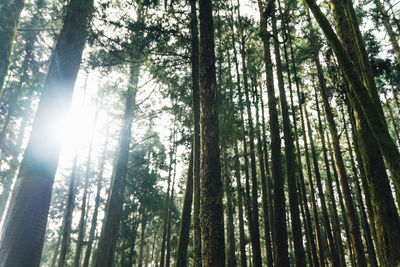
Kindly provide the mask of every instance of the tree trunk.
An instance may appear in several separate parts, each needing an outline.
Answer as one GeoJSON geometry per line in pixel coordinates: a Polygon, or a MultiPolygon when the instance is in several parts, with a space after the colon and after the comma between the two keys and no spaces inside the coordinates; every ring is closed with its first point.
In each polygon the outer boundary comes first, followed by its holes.
{"type": "Polygon", "coordinates": [[[254,91],[256,111],[256,125],[257,145],[257,149],[259,161],[261,181],[262,200],[263,214],[264,229],[265,237],[265,243],[267,259],[267,265],[272,266],[273,264],[271,239],[270,234],[270,218],[271,214],[269,212],[267,183],[267,179],[269,179],[269,169],[266,170],[264,165],[265,161],[264,160],[264,156],[262,146],[263,144],[261,138],[260,128],[259,109],[259,96],[257,90],[257,84],[254,91]]]}
{"type": "MultiPolygon", "coordinates": [[[[327,236],[328,246],[333,266],[340,266],[339,257],[338,253],[335,246],[333,239],[332,231],[329,220],[328,214],[328,210],[326,206],[325,198],[322,186],[321,177],[317,157],[316,151],[312,134],[311,126],[307,112],[306,113],[306,118],[308,131],[308,135],[310,143],[312,157],[314,168],[315,177],[318,190],[318,194],[320,199],[322,211],[322,218],[326,236],[327,236]]],[[[317,96],[315,91],[315,99],[318,106],[318,101],[317,96]]]]}
{"type": "MultiPolygon", "coordinates": [[[[2,260],[0,266],[38,266],[42,250],[51,196],[53,181],[57,166],[60,150],[60,141],[54,135],[57,122],[65,116],[71,104],[73,88],[79,68],[82,54],[87,34],[87,27],[93,4],[91,0],[83,1],[72,0],[67,7],[64,22],[50,65],[47,77],[44,85],[44,89],[33,126],[31,136],[21,164],[17,180],[11,197],[10,206],[5,218],[0,240],[0,256],[2,260]],[[26,222],[31,222],[28,228],[26,222]]],[[[7,15],[2,17],[11,17],[7,15]]]]}
{"type": "Polygon", "coordinates": [[[272,25],[273,35],[277,38],[274,38],[274,47],[279,93],[280,107],[283,127],[285,148],[286,165],[286,172],[288,181],[289,197],[290,206],[291,222],[294,246],[296,266],[306,266],[304,249],[302,241],[302,232],[299,211],[296,181],[296,172],[295,172],[297,163],[296,161],[295,150],[293,141],[292,128],[289,116],[289,113],[284,85],[281,57],[279,41],[277,39],[278,33],[276,23],[276,17],[275,12],[271,15],[272,21],[272,25]]]}
{"type": "MultiPolygon", "coordinates": [[[[245,243],[246,241],[244,229],[243,206],[243,191],[241,183],[240,164],[239,157],[238,142],[236,139],[234,142],[234,171],[236,180],[237,188],[237,193],[239,225],[239,237],[240,257],[241,267],[247,267],[245,243]]],[[[231,103],[233,103],[233,88],[230,88],[230,95],[229,93],[231,103]]],[[[231,20],[232,37],[234,44],[234,36],[233,25],[233,21],[231,20]]],[[[228,53],[228,59],[229,69],[231,69],[231,63],[230,58],[228,53]]],[[[232,82],[231,72],[229,72],[229,78],[232,82]]],[[[240,79],[238,75],[238,84],[240,79]]],[[[236,69],[238,73],[238,65],[236,69]]]]}
{"type": "Polygon", "coordinates": [[[305,151],[306,164],[309,181],[309,187],[311,199],[311,204],[313,216],[314,225],[316,234],[317,245],[318,249],[319,263],[320,266],[325,266],[324,247],[323,239],[324,237],[321,230],[319,222],[319,215],[316,203],[314,184],[312,177],[312,171],[309,152],[308,147],[308,143],[306,137],[306,129],[304,116],[307,122],[307,115],[306,108],[304,105],[304,110],[302,114],[302,118],[301,120],[303,131],[303,140],[305,151]]]}
{"type": "Polygon", "coordinates": [[[14,40],[17,32],[17,29],[21,12],[24,7],[24,0],[16,0],[12,1],[6,1],[2,3],[2,7],[0,7],[0,25],[2,25],[0,29],[0,86],[0,100],[3,95],[3,87],[10,63],[10,58],[13,47],[14,40]]]}
{"type": "Polygon", "coordinates": [[[187,251],[189,240],[189,234],[191,222],[191,215],[193,195],[193,148],[192,148],[190,156],[186,188],[184,196],[182,211],[180,227],[179,233],[177,253],[176,256],[176,263],[175,267],[187,267],[187,251]]]}
{"type": "Polygon", "coordinates": [[[199,78],[200,84],[200,151],[200,218],[202,251],[202,267],[220,267],[225,265],[224,233],[222,195],[223,195],[219,154],[219,135],[218,122],[217,101],[214,42],[212,8],[211,0],[204,0],[199,2],[200,42],[200,74],[199,78]]]}
{"type": "MultiPolygon", "coordinates": [[[[314,0],[306,0],[315,17],[337,57],[347,80],[351,86],[350,87],[353,108],[356,108],[355,104],[359,104],[362,114],[364,115],[370,129],[379,145],[382,154],[391,173],[395,187],[400,188],[400,154],[395,143],[391,137],[386,124],[379,101],[377,99],[377,94],[374,82],[370,82],[374,77],[368,74],[370,70],[366,64],[363,53],[358,51],[358,53],[352,55],[354,59],[360,59],[360,64],[364,67],[360,68],[351,60],[348,52],[331,27],[331,25],[314,0]],[[361,73],[356,70],[360,69],[361,73]]],[[[348,36],[347,49],[354,50],[349,43],[361,43],[357,35],[349,34],[346,28],[344,33],[341,38],[348,36]],[[358,42],[353,42],[355,37],[358,42]]],[[[346,23],[341,15],[334,20],[338,21],[338,25],[346,23]]],[[[335,1],[334,14],[338,11],[343,10],[344,12],[344,7],[337,7],[335,1]]],[[[359,255],[361,262],[363,262],[362,255],[359,255]]],[[[349,18],[355,23],[353,18],[349,18]]],[[[351,28],[356,28],[354,24],[351,28]]]]}
{"type": "Polygon", "coordinates": [[[393,29],[389,16],[385,8],[381,2],[380,0],[375,0],[373,1],[376,6],[378,10],[377,11],[379,14],[385,29],[389,37],[390,42],[394,51],[398,62],[400,62],[400,48],[397,35],[393,29]]]}
{"type": "Polygon", "coordinates": [[[70,182],[67,200],[63,222],[64,227],[63,228],[61,244],[57,267],[61,267],[65,266],[66,262],[66,258],[68,247],[70,243],[70,239],[72,219],[72,215],[74,207],[75,197],[76,191],[76,187],[75,183],[77,174],[77,168],[78,150],[76,147],[72,170],[71,173],[70,182]]]}
{"type": "Polygon", "coordinates": [[[134,112],[136,104],[136,99],[137,87],[140,69],[140,65],[131,65],[130,82],[126,95],[126,104],[120,134],[118,159],[115,167],[106,208],[105,215],[99,241],[97,252],[94,263],[94,267],[110,266],[113,264],[114,258],[114,253],[118,236],[119,224],[121,216],[123,200],[126,182],[125,178],[126,178],[128,159],[130,146],[132,121],[134,116],[134,112]]]}
{"type": "Polygon", "coordinates": [[[77,240],[74,261],[74,267],[79,267],[80,263],[82,248],[84,244],[85,222],[85,217],[87,210],[86,206],[88,191],[89,183],[89,179],[91,175],[91,158],[93,146],[94,136],[94,132],[97,120],[98,112],[98,108],[97,106],[95,116],[92,128],[91,136],[90,140],[88,156],[86,164],[86,168],[84,186],[82,200],[81,211],[79,223],[78,228],[78,238],[77,240]]]}
{"type": "Polygon", "coordinates": [[[226,212],[227,220],[227,257],[226,266],[232,267],[236,267],[237,265],[236,257],[235,253],[236,251],[234,231],[234,225],[233,220],[234,210],[232,196],[232,191],[230,175],[228,168],[228,161],[226,153],[223,153],[224,165],[223,163],[224,169],[223,176],[225,177],[224,181],[224,185],[226,197],[227,208],[226,212]]]}
{"type": "MultiPolygon", "coordinates": [[[[370,262],[371,266],[378,266],[377,260],[375,252],[373,245],[371,233],[367,218],[361,192],[361,188],[359,183],[360,181],[358,176],[357,167],[356,167],[352,148],[349,137],[345,115],[343,106],[343,104],[341,108],[344,124],[344,131],[347,144],[349,150],[350,160],[353,172],[355,183],[356,191],[356,195],[359,206],[361,218],[362,225],[364,230],[364,236],[367,246],[370,262]]],[[[362,166],[360,166],[361,171],[362,166]]]]}
{"type": "MultiPolygon", "coordinates": [[[[323,78],[322,70],[318,70],[318,78],[326,116],[333,144],[335,162],[344,197],[347,216],[350,232],[350,234],[353,250],[354,248],[356,265],[366,265],[366,261],[362,243],[359,223],[351,193],[349,185],[348,178],[345,167],[340,146],[340,143],[336,127],[334,116],[331,109],[327,94],[327,90],[324,77],[323,78]]],[[[318,57],[316,55],[316,62],[317,70],[321,68],[318,57]]]]}
{"type": "Polygon", "coordinates": [[[193,230],[193,267],[202,267],[201,254],[201,237],[200,220],[199,216],[200,212],[200,107],[199,84],[199,55],[198,24],[196,8],[196,0],[191,0],[190,3],[191,10],[190,17],[191,41],[191,48],[192,94],[193,124],[193,134],[194,132],[193,141],[193,230]]]}
{"type": "Polygon", "coordinates": [[[172,132],[170,137],[171,149],[169,153],[169,159],[168,178],[167,193],[165,201],[165,211],[163,221],[163,229],[161,245],[161,250],[160,267],[164,267],[165,265],[165,257],[166,247],[168,228],[169,212],[171,197],[171,180],[173,167],[173,163],[176,158],[176,121],[175,123],[176,118],[175,116],[174,121],[173,132],[172,132]]]}
{"type": "Polygon", "coordinates": [[[274,191],[274,215],[273,213],[274,221],[273,225],[274,255],[274,262],[275,266],[289,266],[286,218],[285,209],[284,178],[282,170],[281,147],[279,128],[278,114],[276,104],[273,73],[269,40],[270,36],[267,32],[267,22],[262,15],[264,10],[260,0],[258,3],[260,14],[260,25],[261,37],[263,42],[264,58],[264,62],[266,70],[266,80],[268,99],[269,119],[271,139],[271,158],[272,162],[271,169],[273,179],[274,191]]]}
{"type": "Polygon", "coordinates": [[[319,103],[316,90],[315,92],[316,106],[318,119],[318,123],[319,127],[318,128],[321,139],[324,162],[326,170],[327,182],[328,191],[328,195],[330,202],[330,213],[332,220],[332,228],[335,245],[337,249],[337,253],[339,254],[340,266],[346,266],[344,251],[342,242],[340,225],[338,215],[333,187],[332,178],[330,170],[330,166],[328,157],[326,144],[323,126],[320,111],[319,103]]]}
{"type": "Polygon", "coordinates": [[[143,267],[143,254],[145,243],[145,233],[147,222],[147,217],[146,213],[147,211],[145,207],[144,207],[142,211],[142,215],[141,230],[140,245],[139,252],[138,267],[143,267]]]}
{"type": "Polygon", "coordinates": [[[109,138],[109,132],[107,127],[106,138],[99,166],[99,172],[97,176],[98,178],[97,182],[97,186],[95,200],[94,209],[92,217],[86,249],[83,265],[81,266],[85,267],[89,267],[90,257],[92,252],[92,248],[95,236],[95,232],[96,230],[98,213],[100,205],[100,195],[103,182],[103,178],[104,166],[106,158],[106,154],[108,146],[109,138]]]}
{"type": "Polygon", "coordinates": [[[258,199],[257,173],[255,155],[254,134],[254,130],[252,114],[250,106],[249,89],[247,74],[246,58],[245,51],[244,35],[242,35],[241,46],[241,50],[242,62],[244,86],[246,108],[248,117],[247,119],[249,131],[248,129],[250,152],[251,176],[252,185],[251,214],[253,222],[252,227],[252,237],[251,235],[253,258],[255,267],[261,267],[262,265],[259,224],[258,199]]]}

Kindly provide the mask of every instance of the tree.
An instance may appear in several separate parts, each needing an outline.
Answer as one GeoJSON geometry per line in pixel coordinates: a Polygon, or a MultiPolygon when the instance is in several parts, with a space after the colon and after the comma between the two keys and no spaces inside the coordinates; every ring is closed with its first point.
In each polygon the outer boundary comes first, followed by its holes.
{"type": "Polygon", "coordinates": [[[199,22],[200,42],[199,46],[200,50],[199,76],[200,114],[200,220],[202,247],[202,265],[205,267],[220,266],[224,266],[225,262],[223,211],[222,200],[223,193],[219,153],[219,137],[217,103],[214,42],[212,8],[211,0],[199,1],[199,22]]]}
{"type": "Polygon", "coordinates": [[[19,21],[20,15],[24,6],[24,0],[16,0],[14,1],[10,1],[4,2],[0,8],[0,25],[2,25],[0,29],[0,67],[0,99],[2,98],[3,92],[3,87],[10,63],[10,58],[13,47],[14,39],[16,34],[19,21]]]}
{"type": "Polygon", "coordinates": [[[93,6],[93,2],[89,0],[84,2],[73,0],[68,4],[63,27],[60,34],[52,59],[46,80],[30,138],[20,167],[16,183],[11,198],[10,206],[5,217],[4,225],[0,240],[0,257],[2,261],[1,266],[38,266],[41,254],[54,177],[57,167],[60,148],[60,142],[55,135],[56,122],[64,117],[71,103],[74,84],[76,79],[87,34],[87,29],[93,6]],[[30,226],[26,227],[26,221],[30,221],[30,226]]]}

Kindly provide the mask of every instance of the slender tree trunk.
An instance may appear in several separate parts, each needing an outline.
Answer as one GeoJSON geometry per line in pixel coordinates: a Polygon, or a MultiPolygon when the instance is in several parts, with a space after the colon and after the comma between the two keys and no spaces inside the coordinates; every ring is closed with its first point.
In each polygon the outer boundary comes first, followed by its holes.
{"type": "Polygon", "coordinates": [[[97,186],[95,200],[94,209],[91,222],[91,226],[89,232],[89,233],[86,250],[83,265],[81,266],[85,267],[89,267],[90,257],[92,252],[92,248],[95,236],[95,232],[96,230],[98,213],[100,205],[100,200],[101,196],[100,195],[103,182],[103,175],[105,162],[106,158],[106,154],[108,146],[109,138],[109,132],[107,127],[106,138],[104,146],[104,147],[99,166],[99,172],[97,176],[98,178],[97,182],[97,186]]]}
{"type": "Polygon", "coordinates": [[[254,135],[254,130],[252,114],[250,106],[249,89],[247,74],[246,58],[245,51],[244,35],[243,34],[241,44],[241,51],[242,61],[245,98],[246,107],[248,118],[247,117],[249,131],[248,129],[250,152],[251,176],[252,185],[251,214],[253,221],[252,227],[253,227],[252,231],[253,235],[251,236],[253,257],[255,267],[261,267],[262,265],[260,238],[258,208],[258,197],[257,174],[255,154],[254,135]]]}
{"type": "Polygon", "coordinates": [[[126,103],[120,135],[118,157],[114,172],[111,186],[106,208],[105,215],[99,241],[97,252],[94,263],[94,267],[111,266],[114,260],[114,254],[118,236],[119,222],[121,217],[123,200],[126,182],[125,178],[126,178],[128,159],[130,146],[132,124],[136,102],[137,87],[140,69],[140,65],[131,66],[130,82],[126,96],[126,103]]]}
{"type": "Polygon", "coordinates": [[[89,184],[89,180],[91,173],[91,158],[93,146],[94,136],[94,132],[97,120],[98,112],[98,108],[97,108],[92,128],[92,131],[90,140],[88,156],[86,164],[86,168],[84,186],[82,200],[81,211],[79,223],[78,228],[78,238],[77,240],[74,261],[74,267],[79,267],[80,263],[82,248],[84,244],[85,222],[85,216],[87,212],[87,207],[86,206],[88,191],[89,184]]]}
{"type": "MultiPolygon", "coordinates": [[[[36,117],[32,128],[32,132],[20,168],[17,180],[11,197],[10,206],[6,215],[0,240],[0,255],[1,261],[0,266],[39,266],[51,196],[53,181],[57,166],[60,150],[60,141],[54,135],[54,128],[59,120],[65,116],[71,104],[73,88],[79,68],[82,54],[87,34],[87,27],[93,4],[91,0],[83,1],[71,0],[66,9],[66,14],[63,27],[61,31],[57,42],[44,86],[45,90],[41,97],[36,117]],[[30,221],[30,226],[26,227],[26,221],[30,221]]],[[[7,15],[0,18],[11,18],[7,15]]]]}
{"type": "Polygon", "coordinates": [[[225,262],[224,233],[222,197],[223,193],[220,169],[219,148],[219,138],[216,83],[215,64],[214,37],[212,10],[212,4],[211,0],[204,0],[199,2],[200,42],[200,74],[199,78],[200,84],[200,145],[201,150],[200,157],[200,219],[202,247],[202,267],[219,267],[224,266],[225,262]]]}
{"type": "Polygon", "coordinates": [[[289,116],[289,112],[284,85],[282,65],[281,58],[280,45],[277,39],[278,33],[276,23],[276,17],[275,12],[271,15],[272,21],[272,25],[273,35],[277,38],[274,38],[274,48],[276,64],[279,93],[280,107],[283,127],[285,148],[286,165],[286,171],[288,182],[289,196],[291,220],[296,266],[304,266],[306,265],[304,249],[302,239],[301,221],[300,220],[298,201],[298,193],[296,183],[296,169],[297,165],[293,138],[292,127],[289,116]]]}
{"type": "MultiPolygon", "coordinates": [[[[239,239],[240,255],[240,259],[241,267],[247,267],[245,244],[246,241],[244,229],[243,206],[243,191],[241,183],[240,164],[239,157],[238,142],[236,139],[234,142],[234,172],[236,180],[237,188],[237,196],[239,224],[239,239]]],[[[233,104],[233,88],[231,88],[229,94],[231,103],[233,104]]],[[[231,69],[231,63],[229,53],[228,58],[229,69],[231,69]]],[[[231,74],[229,71],[229,80],[233,81],[231,74]]],[[[233,26],[233,21],[231,21],[231,26],[233,26]]],[[[233,27],[232,29],[232,33],[234,36],[233,27]]]]}
{"type": "Polygon", "coordinates": [[[387,95],[386,91],[383,92],[385,100],[385,104],[390,116],[391,122],[392,120],[393,129],[395,132],[396,137],[397,141],[399,144],[400,146],[400,136],[398,128],[395,121],[395,117],[393,113],[392,106],[391,108],[390,103],[387,97],[387,95]]]}
{"type": "MultiPolygon", "coordinates": [[[[304,204],[304,210],[306,227],[307,242],[310,249],[310,253],[312,257],[310,261],[314,266],[318,266],[318,256],[312,229],[312,225],[311,218],[309,210],[305,185],[301,158],[301,154],[299,142],[299,135],[297,131],[297,120],[295,114],[293,98],[292,87],[290,81],[290,75],[288,75],[289,79],[289,88],[292,110],[295,135],[295,141],[297,154],[297,158],[299,169],[299,183],[300,193],[302,200],[304,204]]],[[[292,43],[292,37],[289,31],[287,35],[290,51],[291,59],[295,83],[296,87],[296,91],[299,104],[299,109],[301,118],[302,126],[300,130],[302,131],[303,138],[306,142],[305,133],[303,113],[300,92],[299,79],[297,75],[297,70],[294,55],[292,43]]],[[[286,61],[289,62],[289,61],[285,48],[285,53],[286,61]]],[[[287,62],[287,72],[290,73],[289,64],[287,62]]],[[[305,149],[308,151],[308,148],[305,149]]]]}
{"type": "Polygon", "coordinates": [[[202,267],[201,254],[201,237],[200,220],[199,216],[200,212],[200,106],[199,83],[199,49],[198,24],[196,8],[196,0],[191,0],[190,3],[191,9],[190,18],[191,40],[191,48],[192,94],[193,124],[193,133],[194,131],[193,141],[193,213],[193,267],[202,267]]]}
{"type": "Polygon", "coordinates": [[[187,250],[189,242],[189,234],[191,222],[191,215],[193,195],[193,148],[192,148],[190,156],[186,188],[184,196],[179,235],[178,244],[176,258],[176,263],[175,267],[187,267],[187,250]]]}
{"type": "Polygon", "coordinates": [[[165,201],[165,212],[163,220],[163,229],[161,245],[161,250],[160,267],[164,267],[165,265],[165,257],[167,238],[168,228],[169,212],[171,197],[171,182],[173,166],[173,163],[176,158],[176,121],[175,123],[176,118],[175,116],[174,121],[173,132],[172,132],[170,137],[171,149],[169,153],[169,159],[168,178],[167,193],[165,201]]]}
{"type": "MultiPolygon", "coordinates": [[[[251,241],[255,240],[253,239],[253,218],[251,210],[250,193],[250,184],[249,163],[247,145],[247,141],[245,132],[244,117],[244,113],[243,94],[241,88],[240,79],[239,64],[237,55],[236,42],[236,37],[234,32],[233,19],[233,12],[232,14],[232,21],[231,25],[232,33],[232,39],[234,56],[234,60],[237,78],[237,85],[238,97],[240,116],[240,126],[242,129],[242,133],[241,137],[243,144],[243,149],[245,168],[244,166],[245,180],[245,203],[247,215],[249,232],[251,241]]],[[[240,13],[238,9],[238,19],[239,25],[241,22],[240,13]]],[[[251,255],[254,263],[257,260],[253,258],[257,255],[253,253],[251,255]]]]}
{"type": "Polygon", "coordinates": [[[264,58],[264,62],[266,69],[266,80],[268,99],[269,118],[271,138],[271,157],[272,161],[271,170],[273,179],[274,191],[274,215],[273,231],[274,249],[274,262],[275,266],[289,266],[286,218],[285,209],[284,178],[282,170],[281,145],[278,116],[276,104],[272,66],[270,47],[270,37],[267,31],[267,20],[263,17],[264,9],[260,0],[258,3],[260,14],[260,25],[261,37],[263,42],[264,58]]]}
{"type": "Polygon", "coordinates": [[[61,267],[65,266],[68,247],[70,243],[70,239],[72,219],[72,215],[74,207],[75,198],[76,190],[76,185],[75,185],[77,173],[77,168],[78,150],[76,147],[73,165],[71,173],[70,182],[67,200],[63,222],[64,227],[63,228],[61,244],[57,267],[61,267]]]}
{"type": "Polygon", "coordinates": [[[226,153],[223,153],[224,164],[223,165],[224,169],[223,176],[225,177],[224,182],[224,186],[226,197],[227,208],[226,212],[227,220],[227,257],[226,266],[235,267],[237,266],[236,255],[235,256],[236,249],[234,231],[234,225],[233,220],[234,210],[232,196],[231,180],[228,168],[228,161],[226,153]]]}
{"type": "Polygon", "coordinates": [[[13,1],[7,1],[3,2],[0,8],[0,25],[2,25],[0,29],[0,86],[0,100],[3,95],[3,87],[10,63],[10,58],[13,47],[14,39],[16,35],[19,21],[20,15],[24,6],[24,0],[15,0],[13,1]]]}
{"type": "Polygon", "coordinates": [[[257,90],[257,84],[254,89],[254,95],[256,100],[254,101],[256,106],[256,125],[257,145],[257,149],[259,161],[261,181],[262,200],[263,214],[264,229],[265,237],[265,243],[267,259],[267,265],[272,266],[273,264],[272,249],[270,233],[270,216],[268,206],[268,201],[267,180],[270,174],[269,170],[265,171],[264,160],[264,156],[262,146],[263,144],[261,138],[260,128],[259,107],[259,96],[257,90]]]}
{"type": "Polygon", "coordinates": [[[345,231],[346,237],[347,246],[348,246],[351,263],[353,267],[355,266],[354,261],[353,251],[351,241],[349,226],[345,206],[343,201],[343,197],[342,192],[340,188],[339,178],[338,176],[337,169],[333,166],[335,166],[335,162],[333,152],[332,146],[330,140],[329,135],[327,132],[326,137],[327,137],[328,149],[331,161],[335,181],[337,189],[338,197],[343,219],[343,223],[345,231]]]}
{"type": "MultiPolygon", "coordinates": [[[[359,182],[360,181],[358,176],[357,167],[356,168],[352,147],[350,141],[348,132],[346,124],[346,120],[343,105],[341,108],[343,120],[345,122],[344,127],[344,131],[347,144],[349,150],[350,160],[353,172],[355,183],[357,200],[359,204],[362,225],[364,230],[364,237],[366,242],[371,266],[378,266],[377,260],[375,252],[373,245],[371,233],[367,218],[361,192],[361,188],[359,182]]],[[[361,165],[360,169],[363,167],[361,165]]]]}
{"type": "Polygon", "coordinates": [[[139,252],[138,267],[143,267],[143,258],[145,242],[145,233],[147,222],[147,211],[145,207],[144,206],[142,213],[141,230],[140,245],[139,252]]]}
{"type": "Polygon", "coordinates": [[[320,111],[319,103],[317,95],[317,91],[315,91],[316,105],[317,112],[318,118],[318,128],[321,139],[324,162],[326,170],[327,182],[328,191],[328,195],[330,202],[330,213],[332,220],[332,228],[335,246],[336,246],[340,262],[340,266],[346,266],[344,255],[344,251],[342,243],[341,232],[336,203],[333,187],[329,161],[327,151],[325,138],[320,111]]]}
{"type": "Polygon", "coordinates": [[[166,267],[170,267],[171,246],[170,244],[171,238],[171,230],[172,216],[172,212],[174,200],[175,185],[176,175],[176,155],[175,153],[174,160],[174,168],[173,181],[171,191],[171,196],[169,205],[168,210],[168,221],[167,230],[166,249],[166,260],[165,265],[166,267]]]}
{"type": "Polygon", "coordinates": [[[62,224],[58,232],[58,236],[57,240],[53,254],[50,266],[53,267],[55,267],[56,266],[57,258],[59,254],[60,247],[62,236],[62,235],[64,228],[64,223],[65,221],[63,220],[62,224]]]}
{"type": "Polygon", "coordinates": [[[305,150],[306,165],[308,174],[309,182],[309,187],[311,199],[311,205],[316,236],[318,250],[319,262],[319,266],[325,266],[324,247],[322,230],[321,230],[319,222],[319,215],[316,203],[314,184],[312,177],[312,171],[309,152],[308,147],[308,143],[306,137],[306,127],[304,122],[308,120],[307,115],[306,108],[304,105],[304,110],[302,114],[302,119],[301,119],[303,130],[304,130],[303,139],[305,150]],[[303,118],[306,117],[306,120],[303,118]]]}
{"type": "MultiPolygon", "coordinates": [[[[312,134],[311,125],[306,111],[306,116],[308,132],[308,135],[310,143],[312,157],[314,168],[315,177],[318,190],[318,194],[320,199],[322,211],[322,218],[326,236],[327,236],[328,246],[333,266],[338,266],[340,265],[338,252],[337,251],[333,239],[332,231],[329,220],[328,214],[328,210],[326,206],[325,198],[322,186],[321,177],[317,157],[316,151],[312,134]]],[[[318,102],[317,95],[315,93],[316,102],[318,106],[318,102]]]]}
{"type": "Polygon", "coordinates": [[[374,4],[376,5],[378,14],[379,14],[385,29],[388,35],[391,44],[397,59],[399,63],[400,61],[400,48],[398,40],[398,33],[396,34],[394,30],[390,21],[389,15],[380,0],[373,0],[374,4]]]}

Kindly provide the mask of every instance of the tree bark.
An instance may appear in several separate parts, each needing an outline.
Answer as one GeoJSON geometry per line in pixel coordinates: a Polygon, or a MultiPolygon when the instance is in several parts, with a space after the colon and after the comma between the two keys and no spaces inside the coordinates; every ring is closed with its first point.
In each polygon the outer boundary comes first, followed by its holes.
{"type": "Polygon", "coordinates": [[[215,65],[214,36],[212,9],[212,4],[211,0],[204,0],[199,2],[200,44],[200,62],[199,66],[200,74],[199,78],[200,86],[200,182],[200,217],[202,252],[202,267],[219,267],[224,266],[225,262],[224,233],[222,197],[223,193],[222,186],[219,152],[219,137],[216,82],[215,65]]]}
{"type": "Polygon", "coordinates": [[[196,0],[191,0],[190,3],[191,9],[190,18],[191,40],[191,48],[192,94],[193,124],[193,133],[194,131],[193,141],[193,213],[193,267],[202,267],[201,254],[201,237],[200,220],[199,216],[200,212],[200,107],[199,84],[199,47],[198,24],[196,8],[196,0]]]}
{"type": "Polygon", "coordinates": [[[65,116],[71,104],[74,84],[76,79],[87,34],[87,28],[90,15],[92,11],[93,1],[89,0],[85,1],[71,0],[67,7],[63,26],[52,58],[35,120],[33,124],[32,131],[20,168],[17,180],[11,197],[10,206],[6,215],[0,240],[0,255],[1,261],[0,266],[38,266],[43,246],[44,237],[51,196],[52,188],[60,151],[60,142],[54,134],[57,122],[65,116]],[[26,222],[31,222],[28,228],[26,222]]]}

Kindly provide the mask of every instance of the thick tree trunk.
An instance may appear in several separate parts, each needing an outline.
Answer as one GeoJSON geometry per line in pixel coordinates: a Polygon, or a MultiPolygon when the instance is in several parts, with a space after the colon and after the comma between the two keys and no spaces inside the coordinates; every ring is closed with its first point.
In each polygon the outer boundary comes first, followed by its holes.
{"type": "Polygon", "coordinates": [[[192,148],[189,163],[188,173],[185,192],[184,197],[182,211],[180,226],[177,251],[176,258],[176,263],[175,267],[187,267],[187,250],[189,242],[189,234],[191,222],[191,215],[193,195],[193,150],[192,148]]]}
{"type": "Polygon", "coordinates": [[[200,165],[200,217],[202,252],[202,267],[220,267],[225,265],[224,231],[222,198],[223,192],[220,169],[219,146],[219,130],[217,106],[217,99],[215,65],[214,36],[212,9],[212,4],[211,0],[201,0],[199,4],[200,40],[200,62],[199,67],[200,95],[200,165]]]}
{"type": "MultiPolygon", "coordinates": [[[[346,47],[342,44],[332,28],[329,22],[314,0],[305,0],[309,6],[326,37],[328,42],[334,51],[338,59],[347,80],[351,86],[350,87],[353,108],[356,108],[355,104],[359,104],[362,114],[364,115],[370,129],[379,145],[381,152],[392,175],[393,182],[396,188],[400,188],[400,154],[395,143],[391,137],[386,124],[379,101],[377,99],[377,94],[374,82],[370,82],[373,76],[369,75],[370,69],[366,64],[367,59],[365,59],[360,47],[356,54],[352,55],[354,59],[360,60],[361,68],[357,67],[350,57],[347,49],[352,51],[355,43],[359,44],[360,42],[357,34],[353,34],[348,34],[348,29],[344,29],[345,34],[342,34],[341,38],[345,37],[349,38],[346,47]],[[354,42],[354,35],[358,42],[354,42]],[[350,41],[353,45],[348,45],[350,41]],[[357,70],[361,69],[361,73],[357,70]]],[[[338,25],[347,24],[341,15],[336,20],[338,25]]],[[[335,1],[334,8],[334,14],[339,11],[349,7],[338,7],[335,1]]],[[[352,22],[354,23],[355,18],[351,18],[352,22]]]]}
{"type": "Polygon", "coordinates": [[[16,0],[12,1],[4,1],[0,9],[0,60],[0,100],[3,95],[3,87],[10,63],[10,58],[13,47],[14,39],[16,35],[19,21],[20,15],[24,6],[24,0],[16,0]]]}
{"type": "Polygon", "coordinates": [[[131,65],[130,83],[126,95],[126,103],[120,135],[118,157],[113,176],[104,219],[96,256],[94,263],[94,267],[110,266],[113,264],[115,247],[117,242],[120,218],[121,218],[123,200],[126,182],[126,176],[131,137],[131,130],[135,107],[136,105],[136,97],[138,80],[140,69],[140,65],[131,65]]]}
{"type": "MultiPolygon", "coordinates": [[[[17,180],[11,197],[10,206],[6,215],[0,240],[0,255],[1,261],[0,266],[38,266],[42,250],[51,196],[52,188],[60,151],[60,141],[54,135],[57,122],[65,116],[71,104],[74,84],[76,79],[87,34],[87,27],[93,4],[91,0],[83,1],[71,0],[66,9],[66,14],[63,27],[56,45],[44,87],[44,89],[33,126],[31,136],[21,164],[17,180]],[[26,222],[31,222],[28,228],[26,222]]],[[[2,17],[11,17],[7,15],[2,17]]]]}

